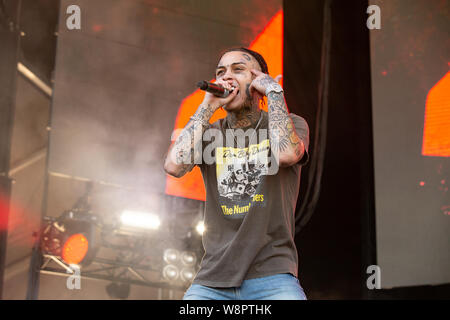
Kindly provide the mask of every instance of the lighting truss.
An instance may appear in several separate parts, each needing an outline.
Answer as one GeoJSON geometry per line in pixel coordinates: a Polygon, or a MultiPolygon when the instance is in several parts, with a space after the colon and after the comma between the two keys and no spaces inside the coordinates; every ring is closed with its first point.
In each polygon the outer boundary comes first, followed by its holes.
{"type": "MultiPolygon", "coordinates": [[[[185,290],[187,286],[180,283],[170,283],[161,279],[160,281],[151,279],[143,273],[153,272],[158,278],[160,274],[160,270],[147,265],[133,264],[125,262],[120,262],[107,259],[95,258],[89,268],[81,270],[80,279],[100,280],[126,284],[144,286],[155,288],[178,290],[185,290]]],[[[68,277],[73,275],[73,269],[59,257],[47,254],[44,254],[40,268],[40,273],[55,276],[68,277]]]]}
{"type": "MultiPolygon", "coordinates": [[[[81,265],[80,270],[80,279],[99,280],[108,281],[116,283],[151,287],[160,289],[179,290],[186,290],[191,283],[187,281],[170,281],[164,278],[162,271],[165,265],[163,258],[163,252],[171,245],[161,242],[160,235],[156,232],[138,232],[127,229],[122,229],[112,226],[107,226],[103,225],[101,228],[101,246],[92,261],[86,266],[81,265]]],[[[64,261],[61,257],[62,256],[43,251],[38,273],[48,275],[66,277],[72,276],[74,272],[70,264],[64,261]]],[[[195,252],[197,263],[203,253],[200,251],[195,252]]],[[[54,221],[54,218],[47,217],[47,220],[54,221]]],[[[196,245],[201,249],[201,242],[196,245]]],[[[199,265],[192,266],[194,270],[199,265]]],[[[170,235],[174,233],[166,230],[170,235]]]]}

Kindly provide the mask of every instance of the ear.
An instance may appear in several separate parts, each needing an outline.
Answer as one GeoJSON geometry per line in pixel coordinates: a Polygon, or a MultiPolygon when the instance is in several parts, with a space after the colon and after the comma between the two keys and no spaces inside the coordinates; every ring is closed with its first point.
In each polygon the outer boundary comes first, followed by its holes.
{"type": "Polygon", "coordinates": [[[258,101],[258,105],[262,104],[261,103],[262,100],[263,102],[263,95],[256,90],[254,90],[253,99],[258,101]]]}

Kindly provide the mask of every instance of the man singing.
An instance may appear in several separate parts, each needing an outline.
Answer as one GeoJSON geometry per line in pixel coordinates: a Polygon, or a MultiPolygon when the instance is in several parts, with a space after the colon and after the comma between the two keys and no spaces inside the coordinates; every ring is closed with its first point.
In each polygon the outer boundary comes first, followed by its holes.
{"type": "Polygon", "coordinates": [[[301,168],[308,160],[309,128],[304,119],[287,111],[282,88],[277,81],[269,76],[266,62],[260,54],[245,48],[232,48],[223,53],[216,70],[216,83],[233,92],[223,99],[207,92],[196,112],[169,149],[164,166],[166,173],[176,177],[181,177],[198,165],[202,171],[206,192],[204,222],[206,229],[203,235],[204,254],[200,269],[191,286],[184,295],[184,299],[191,300],[213,299],[248,300],[270,299],[295,300],[307,299],[298,279],[298,256],[294,241],[295,229],[295,208],[299,191],[301,168]],[[208,129],[222,134],[223,140],[216,133],[211,154],[214,161],[197,161],[203,154],[207,142],[205,138],[208,129]],[[215,111],[222,106],[227,113],[227,117],[210,125],[209,120],[215,111]],[[261,110],[260,104],[264,96],[267,96],[268,112],[261,110]]]}

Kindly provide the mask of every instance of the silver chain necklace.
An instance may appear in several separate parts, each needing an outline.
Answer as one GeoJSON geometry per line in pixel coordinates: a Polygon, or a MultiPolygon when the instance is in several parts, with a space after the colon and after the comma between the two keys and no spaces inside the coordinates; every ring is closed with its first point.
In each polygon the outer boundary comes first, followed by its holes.
{"type": "MultiPolygon", "coordinates": [[[[251,142],[253,137],[257,131],[262,121],[263,117],[263,111],[261,111],[260,119],[259,120],[253,132],[251,138],[250,136],[248,147],[250,147],[250,142],[251,142]]],[[[228,119],[226,119],[227,125],[228,127],[231,131],[236,147],[238,147],[238,145],[234,131],[236,129],[232,129],[228,121],[228,119]]],[[[245,140],[244,142],[244,148],[245,146],[245,140]]]]}

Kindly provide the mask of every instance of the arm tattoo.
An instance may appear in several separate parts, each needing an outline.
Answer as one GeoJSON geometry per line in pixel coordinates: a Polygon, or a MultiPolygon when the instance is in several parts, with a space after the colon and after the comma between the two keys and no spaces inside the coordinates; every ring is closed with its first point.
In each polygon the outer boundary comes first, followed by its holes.
{"type": "Polygon", "coordinates": [[[269,135],[272,151],[276,154],[293,151],[298,156],[300,156],[300,151],[298,147],[300,143],[300,139],[296,133],[293,123],[288,114],[283,94],[274,92],[270,92],[268,95],[269,127],[269,135]]]}
{"type": "MultiPolygon", "coordinates": [[[[181,175],[183,175],[189,171],[198,161],[198,157],[202,155],[202,139],[203,133],[206,128],[201,121],[190,120],[183,130],[181,132],[174,144],[171,151],[177,164],[181,166],[181,175]]],[[[204,120],[204,124],[208,122],[213,113],[209,106],[200,107],[196,112],[195,117],[204,120]]]]}

